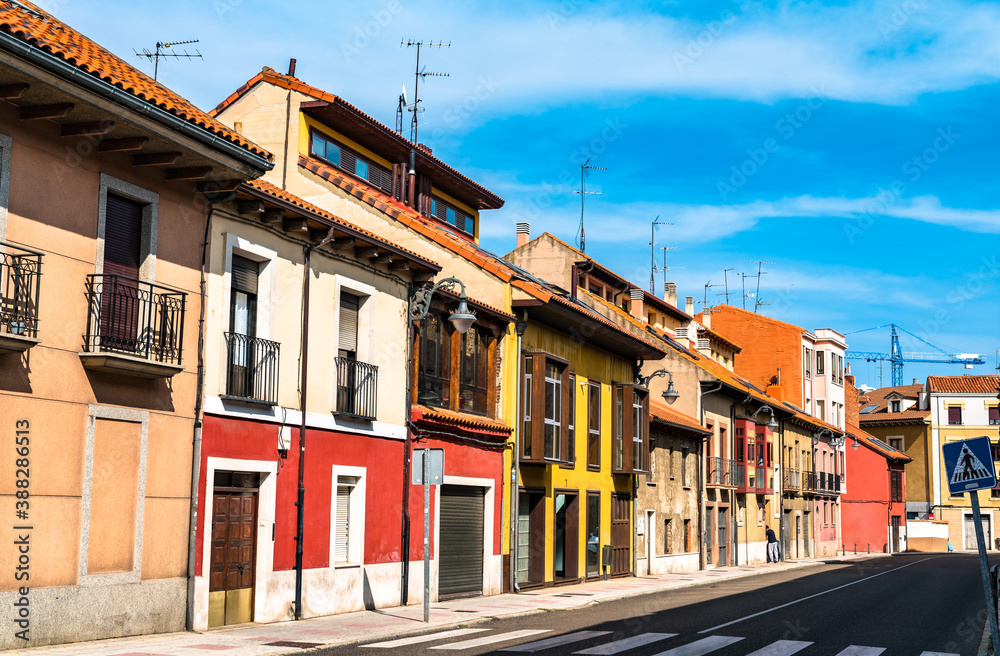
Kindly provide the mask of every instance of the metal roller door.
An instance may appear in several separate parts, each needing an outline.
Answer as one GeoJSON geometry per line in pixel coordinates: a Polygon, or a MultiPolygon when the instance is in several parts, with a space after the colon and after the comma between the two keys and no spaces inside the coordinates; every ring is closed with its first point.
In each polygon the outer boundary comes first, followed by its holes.
{"type": "Polygon", "coordinates": [[[466,486],[442,485],[440,508],[439,581],[438,597],[472,596],[482,594],[484,546],[484,488],[466,486]]]}

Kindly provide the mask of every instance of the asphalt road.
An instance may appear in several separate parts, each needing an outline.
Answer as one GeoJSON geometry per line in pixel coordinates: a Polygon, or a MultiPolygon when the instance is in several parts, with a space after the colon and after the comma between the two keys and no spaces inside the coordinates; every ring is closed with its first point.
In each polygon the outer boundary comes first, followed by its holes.
{"type": "Polygon", "coordinates": [[[920,656],[926,652],[976,656],[986,616],[977,556],[964,554],[937,555],[913,554],[820,565],[600,603],[574,610],[547,612],[471,624],[461,629],[438,629],[396,644],[375,643],[333,648],[317,652],[326,655],[366,654],[370,656],[419,654],[425,656],[536,653],[546,656],[581,653],[588,654],[711,656],[879,656],[920,656]]]}

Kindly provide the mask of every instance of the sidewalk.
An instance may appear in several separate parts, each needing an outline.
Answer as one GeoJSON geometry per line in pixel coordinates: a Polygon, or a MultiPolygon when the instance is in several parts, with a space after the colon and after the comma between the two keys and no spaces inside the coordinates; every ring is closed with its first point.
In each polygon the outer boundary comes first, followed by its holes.
{"type": "Polygon", "coordinates": [[[295,654],[312,647],[335,646],[381,638],[385,639],[422,632],[428,629],[438,630],[472,624],[487,619],[539,612],[545,609],[570,609],[597,602],[784,570],[801,568],[826,562],[868,558],[867,554],[860,554],[780,562],[776,564],[740,566],[685,573],[618,579],[539,589],[521,593],[463,599],[431,604],[430,624],[423,623],[423,608],[420,604],[375,611],[364,611],[298,621],[269,624],[250,624],[217,629],[202,633],[186,632],[104,640],[4,652],[4,656],[169,656],[267,655],[295,654]]]}

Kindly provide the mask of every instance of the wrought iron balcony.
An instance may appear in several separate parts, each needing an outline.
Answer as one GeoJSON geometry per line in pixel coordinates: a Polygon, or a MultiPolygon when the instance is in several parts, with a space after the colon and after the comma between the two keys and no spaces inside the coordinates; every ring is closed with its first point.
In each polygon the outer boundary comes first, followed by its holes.
{"type": "Polygon", "coordinates": [[[277,342],[236,333],[224,333],[227,349],[226,387],[225,398],[266,405],[277,405],[279,352],[280,346],[277,342]]]}
{"type": "Polygon", "coordinates": [[[797,490],[802,488],[802,476],[800,470],[795,468],[784,468],[783,477],[783,488],[786,490],[797,490]]]}
{"type": "Polygon", "coordinates": [[[817,476],[815,471],[802,471],[802,483],[801,490],[806,491],[813,492],[817,490],[817,476]]]}
{"type": "Polygon", "coordinates": [[[733,486],[737,485],[737,479],[735,475],[737,468],[737,463],[733,460],[716,457],[710,457],[708,462],[709,468],[707,484],[719,486],[733,486]]]}
{"type": "Polygon", "coordinates": [[[37,342],[39,285],[40,281],[42,254],[5,243],[0,241],[0,353],[9,352],[23,352],[37,342]]]}
{"type": "Polygon", "coordinates": [[[88,322],[82,359],[88,368],[151,378],[172,376],[182,370],[182,356],[186,293],[162,286],[117,275],[87,275],[88,322]]]}
{"type": "Polygon", "coordinates": [[[377,402],[377,383],[378,367],[367,363],[344,357],[336,357],[335,362],[337,378],[336,413],[364,420],[371,421],[376,418],[377,402]]]}

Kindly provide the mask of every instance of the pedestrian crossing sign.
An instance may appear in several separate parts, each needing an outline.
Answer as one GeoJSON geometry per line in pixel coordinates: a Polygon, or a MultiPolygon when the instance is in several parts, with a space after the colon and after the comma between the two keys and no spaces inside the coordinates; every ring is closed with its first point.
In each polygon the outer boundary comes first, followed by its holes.
{"type": "Polygon", "coordinates": [[[964,493],[996,487],[996,477],[990,439],[985,436],[970,439],[945,443],[942,448],[950,493],[959,496],[964,493]]]}

